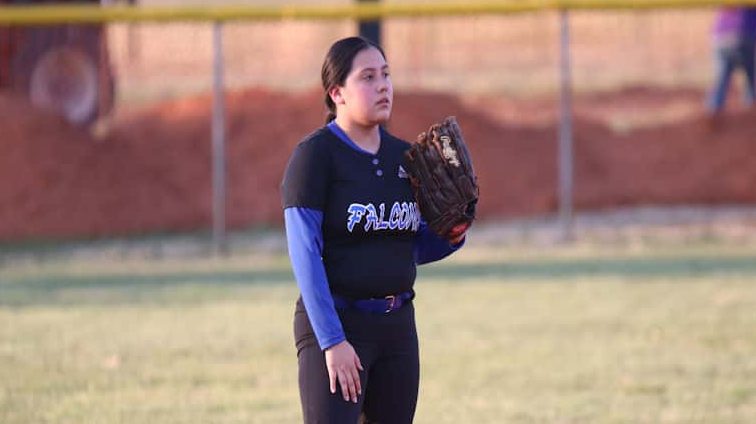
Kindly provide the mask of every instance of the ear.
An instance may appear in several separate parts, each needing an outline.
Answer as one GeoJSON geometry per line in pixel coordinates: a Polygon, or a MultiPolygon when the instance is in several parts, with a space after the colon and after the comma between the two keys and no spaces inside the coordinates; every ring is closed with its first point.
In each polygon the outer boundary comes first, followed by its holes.
{"type": "Polygon", "coordinates": [[[343,88],[337,85],[331,88],[328,93],[331,98],[336,105],[343,104],[345,103],[344,99],[342,95],[342,91],[340,90],[343,88]]]}

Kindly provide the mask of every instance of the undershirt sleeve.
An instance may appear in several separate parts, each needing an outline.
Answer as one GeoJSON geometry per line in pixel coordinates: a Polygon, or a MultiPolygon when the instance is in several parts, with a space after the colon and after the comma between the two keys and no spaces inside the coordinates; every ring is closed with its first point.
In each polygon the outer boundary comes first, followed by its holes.
{"type": "Polygon", "coordinates": [[[300,290],[306,311],[320,348],[324,350],[346,339],[340,320],[336,312],[332,296],[329,289],[326,273],[322,260],[322,252],[323,240],[321,227],[323,218],[322,211],[305,208],[291,207],[284,210],[285,224],[289,254],[295,279],[300,290]]]}
{"type": "Polygon", "coordinates": [[[437,235],[430,229],[425,221],[421,221],[418,231],[415,236],[414,247],[414,257],[416,265],[420,265],[440,260],[448,256],[460,248],[465,244],[466,237],[461,240],[458,244],[452,244],[447,240],[437,235]]]}

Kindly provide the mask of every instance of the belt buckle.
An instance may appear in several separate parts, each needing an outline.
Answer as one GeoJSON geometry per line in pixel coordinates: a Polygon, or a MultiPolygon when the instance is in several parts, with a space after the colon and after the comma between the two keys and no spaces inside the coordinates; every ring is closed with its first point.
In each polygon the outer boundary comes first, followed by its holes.
{"type": "Polygon", "coordinates": [[[384,297],[384,299],[388,301],[388,305],[385,311],[384,310],[384,314],[387,314],[391,312],[396,302],[396,296],[394,295],[389,295],[384,297]]]}

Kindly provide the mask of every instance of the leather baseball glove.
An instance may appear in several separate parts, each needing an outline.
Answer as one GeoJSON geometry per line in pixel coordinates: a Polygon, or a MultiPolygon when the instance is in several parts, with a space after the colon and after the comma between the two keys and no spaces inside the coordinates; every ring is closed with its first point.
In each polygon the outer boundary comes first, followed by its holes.
{"type": "Polygon", "coordinates": [[[417,140],[405,154],[406,168],[422,217],[436,234],[450,240],[455,240],[468,229],[475,217],[476,207],[479,195],[479,190],[470,155],[455,117],[448,117],[441,123],[433,124],[428,131],[419,134],[417,140]]]}

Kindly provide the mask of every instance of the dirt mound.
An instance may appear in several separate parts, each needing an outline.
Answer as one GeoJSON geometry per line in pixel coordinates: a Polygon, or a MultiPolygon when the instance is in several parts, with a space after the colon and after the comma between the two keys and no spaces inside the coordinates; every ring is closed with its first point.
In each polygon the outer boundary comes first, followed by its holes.
{"type": "MultiPolygon", "coordinates": [[[[85,131],[70,127],[60,119],[34,110],[20,99],[0,93],[0,241],[35,238],[96,237],[162,231],[209,229],[211,220],[210,97],[199,97],[123,113],[114,122],[113,130],[105,140],[96,141],[85,131]]],[[[575,202],[578,210],[637,204],[756,203],[756,114],[741,110],[730,113],[718,129],[710,129],[697,106],[680,106],[700,103],[702,93],[633,90],[576,100],[575,145],[575,202]],[[619,116],[630,116],[633,125],[618,125],[611,120],[619,116]],[[647,117],[666,117],[649,124],[648,118],[638,119],[640,111],[647,117]]],[[[470,143],[481,186],[480,217],[508,217],[553,212],[556,208],[557,149],[554,101],[510,101],[499,99],[462,99],[438,94],[397,94],[390,131],[408,140],[445,115],[456,115],[470,143]],[[541,113],[538,120],[524,119],[541,113]],[[522,119],[511,119],[519,111],[522,119]]],[[[281,225],[281,216],[278,187],[289,153],[301,138],[322,123],[324,114],[320,92],[292,94],[253,89],[227,95],[228,223],[232,229],[260,225],[281,225]]]]}

